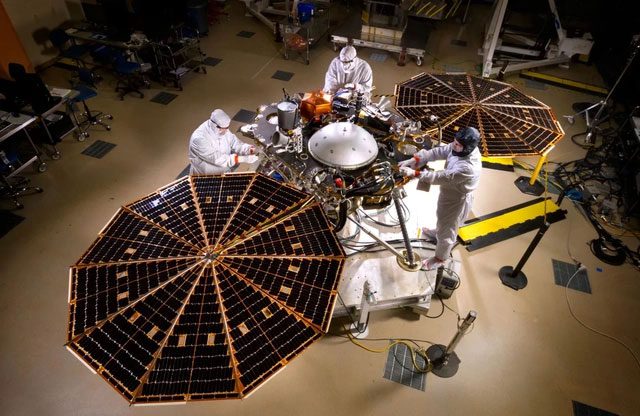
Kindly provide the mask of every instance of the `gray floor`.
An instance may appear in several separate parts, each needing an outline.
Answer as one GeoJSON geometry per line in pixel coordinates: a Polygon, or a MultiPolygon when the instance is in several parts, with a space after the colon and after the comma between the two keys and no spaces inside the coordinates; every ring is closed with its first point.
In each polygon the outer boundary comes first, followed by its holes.
{"type": "MultiPolygon", "coordinates": [[[[592,228],[567,200],[568,219],[552,225],[524,269],[530,281],[527,289],[515,292],[500,284],[496,273],[502,265],[514,265],[533,237],[533,232],[471,253],[456,249],[462,261],[462,285],[446,304],[463,315],[472,309],[479,313],[474,329],[459,343],[460,370],[454,378],[442,379],[428,375],[425,393],[383,378],[387,355],[368,353],[342,338],[325,336],[246,400],[194,403],[184,406],[132,407],[99,377],[92,374],[64,348],[67,326],[68,265],[75,263],[119,206],[174,180],[186,165],[189,134],[218,106],[231,114],[281,99],[283,86],[290,92],[321,88],[324,72],[335,53],[324,40],[312,51],[310,66],[299,59],[285,60],[269,29],[244,13],[234,2],[232,17],[215,25],[202,43],[206,54],[223,60],[205,74],[188,74],[178,98],[166,106],[148,102],[161,88],[157,85],[141,99],[132,97],[119,101],[109,78],[89,105],[114,114],[111,133],[94,130],[84,144],[69,138],[59,145],[63,159],[50,161],[47,173],[30,175],[34,183],[46,189],[44,193],[23,198],[25,220],[0,240],[0,311],[0,376],[1,414],[12,415],[348,415],[475,415],[572,415],[572,400],[624,415],[640,415],[640,369],[624,347],[581,326],[569,313],[567,300],[584,323],[619,339],[640,355],[639,276],[630,266],[613,267],[598,261],[585,244],[596,235],[592,228]],[[555,285],[551,258],[571,262],[572,256],[587,265],[592,294],[568,290],[555,285]],[[101,160],[85,156],[81,152],[97,139],[118,145],[101,160]],[[287,82],[270,78],[278,70],[296,74],[287,82]],[[241,30],[256,32],[250,39],[236,36],[241,30]]],[[[394,58],[371,61],[377,93],[393,93],[394,84],[424,71],[441,71],[448,65],[475,72],[482,59],[477,54],[487,13],[486,6],[473,4],[465,27],[452,20],[438,24],[428,43],[429,54],[421,68],[411,62],[400,68],[394,58]],[[466,47],[452,45],[453,38],[468,42],[466,47]]],[[[446,344],[456,330],[456,315],[447,310],[441,318],[431,320],[400,310],[372,314],[370,325],[370,338],[415,338],[446,344]]],[[[517,173],[484,170],[472,215],[484,215],[529,199],[512,185],[517,173]]],[[[528,87],[523,80],[514,75],[506,80],[553,107],[558,115],[572,113],[570,104],[595,98],[549,86],[544,89],[528,87]]],[[[602,82],[592,67],[576,65],[570,70],[552,69],[548,71],[587,82],[602,82]]],[[[560,162],[580,157],[585,152],[566,139],[550,155],[550,161],[560,162]]],[[[45,75],[50,84],[63,83],[63,73],[51,68],[45,75]]],[[[568,136],[585,128],[580,120],[573,127],[563,123],[568,136]]],[[[378,51],[362,49],[358,53],[365,59],[378,51]]],[[[373,348],[384,348],[386,341],[367,343],[373,348]]]]}

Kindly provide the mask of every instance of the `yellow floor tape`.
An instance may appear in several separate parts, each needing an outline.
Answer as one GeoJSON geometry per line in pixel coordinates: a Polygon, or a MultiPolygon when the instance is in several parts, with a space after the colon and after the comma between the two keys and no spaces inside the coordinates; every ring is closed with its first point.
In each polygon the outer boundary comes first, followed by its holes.
{"type": "Polygon", "coordinates": [[[513,158],[509,157],[504,158],[500,157],[486,157],[482,156],[481,158],[481,162],[486,163],[496,164],[508,166],[513,166],[513,158]]]}
{"type": "Polygon", "coordinates": [[[549,83],[559,86],[595,94],[605,96],[608,94],[608,90],[605,88],[589,84],[579,82],[546,74],[525,70],[520,73],[522,77],[549,83]]]}
{"type": "Polygon", "coordinates": [[[469,241],[503,229],[506,229],[510,227],[541,216],[554,212],[560,209],[553,200],[545,200],[516,210],[483,220],[479,220],[468,225],[461,227],[458,232],[459,237],[464,241],[469,241]]]}

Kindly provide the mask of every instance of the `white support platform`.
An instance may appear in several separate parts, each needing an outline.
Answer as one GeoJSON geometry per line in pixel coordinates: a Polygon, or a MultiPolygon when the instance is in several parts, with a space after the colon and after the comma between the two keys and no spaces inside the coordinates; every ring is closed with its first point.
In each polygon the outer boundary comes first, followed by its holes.
{"type": "Polygon", "coordinates": [[[403,52],[408,56],[412,56],[415,58],[417,66],[422,66],[425,52],[425,49],[412,48],[389,44],[359,39],[350,39],[343,36],[331,35],[331,40],[334,45],[334,50],[338,51],[338,48],[348,44],[350,42],[356,46],[382,50],[397,53],[399,54],[403,52]]]}
{"type": "MultiPolygon", "coordinates": [[[[375,304],[369,305],[371,311],[401,307],[411,307],[422,313],[427,312],[435,286],[436,271],[406,271],[399,266],[395,256],[386,250],[376,253],[360,253],[347,258],[338,290],[346,308],[338,301],[335,308],[334,317],[345,316],[360,309],[365,282],[369,281],[369,286],[375,294],[375,304]]],[[[417,180],[413,180],[404,187],[407,195],[403,200],[410,212],[407,224],[407,230],[410,238],[417,238],[420,227],[435,228],[436,219],[435,214],[439,188],[433,185],[428,193],[416,189],[417,180]]],[[[378,225],[367,219],[363,218],[361,222],[370,231],[383,240],[402,240],[402,234],[399,226],[391,228],[378,225]]],[[[379,221],[390,223],[398,217],[393,203],[387,210],[367,210],[367,214],[379,221]]],[[[352,236],[358,227],[348,220],[339,237],[352,236]]],[[[373,239],[361,231],[356,241],[363,243],[373,242],[373,239]]],[[[433,251],[413,250],[422,260],[433,255],[433,251]]],[[[429,163],[433,168],[443,169],[443,161],[429,163]]],[[[459,270],[459,263],[453,259],[447,267],[459,270]]],[[[421,242],[412,244],[433,248],[432,244],[421,242]]],[[[399,251],[403,250],[402,246],[398,246],[399,251]]],[[[346,248],[347,254],[351,252],[346,248]]]]}

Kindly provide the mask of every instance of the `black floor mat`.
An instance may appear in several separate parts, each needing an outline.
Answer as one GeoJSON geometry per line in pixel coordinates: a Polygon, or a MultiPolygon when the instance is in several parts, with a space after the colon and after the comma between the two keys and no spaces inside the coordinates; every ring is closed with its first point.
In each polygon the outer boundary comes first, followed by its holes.
{"type": "Polygon", "coordinates": [[[211,57],[206,57],[203,61],[204,64],[208,66],[215,66],[222,62],[222,59],[211,57]]]}
{"type": "Polygon", "coordinates": [[[92,144],[83,151],[82,154],[96,158],[100,159],[112,150],[116,145],[114,144],[99,140],[98,140],[92,144]]]}
{"type": "Polygon", "coordinates": [[[232,117],[232,120],[243,123],[249,123],[253,121],[256,115],[256,113],[252,111],[242,109],[232,117]]]}
{"type": "Polygon", "coordinates": [[[573,412],[574,416],[618,416],[617,414],[584,404],[576,401],[572,401],[573,405],[573,412]]]}
{"type": "MultiPolygon", "coordinates": [[[[426,385],[426,373],[415,372],[413,366],[412,354],[408,347],[403,344],[395,344],[389,351],[384,373],[383,377],[392,381],[423,391],[425,391],[426,385]]],[[[426,366],[424,358],[416,354],[416,364],[419,366],[426,366]]]]}
{"type": "Polygon", "coordinates": [[[246,38],[250,38],[255,35],[255,32],[247,31],[241,31],[237,33],[237,36],[246,38]]]}
{"type": "Polygon", "coordinates": [[[294,75],[294,73],[283,71],[278,70],[273,74],[271,78],[284,81],[289,81],[294,75]]]}
{"type": "Polygon", "coordinates": [[[0,210],[0,237],[4,236],[16,226],[26,218],[23,217],[4,210],[0,210]]]}
{"type": "MultiPolygon", "coordinates": [[[[553,270],[554,274],[554,280],[557,285],[565,287],[570,278],[576,272],[577,268],[576,264],[560,261],[561,260],[552,259],[553,270]]],[[[569,288],[572,289],[591,294],[591,289],[588,275],[586,270],[580,270],[571,281],[569,288]]]]}
{"type": "Polygon", "coordinates": [[[173,101],[174,99],[178,97],[178,95],[166,92],[160,92],[149,101],[153,102],[158,103],[165,105],[166,105],[173,101]]]}
{"type": "Polygon", "coordinates": [[[451,39],[451,44],[456,46],[465,47],[467,46],[467,41],[465,41],[457,39],[453,39],[452,41],[451,39]]]}
{"type": "Polygon", "coordinates": [[[186,166],[176,178],[177,179],[181,178],[185,176],[188,176],[190,172],[190,164],[186,166]]]}

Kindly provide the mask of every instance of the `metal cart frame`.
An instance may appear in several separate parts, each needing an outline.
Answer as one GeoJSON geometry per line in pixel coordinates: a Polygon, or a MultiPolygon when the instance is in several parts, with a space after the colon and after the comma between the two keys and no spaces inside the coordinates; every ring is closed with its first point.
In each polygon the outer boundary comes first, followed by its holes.
{"type": "Polygon", "coordinates": [[[305,64],[309,65],[310,59],[310,48],[318,42],[329,30],[330,21],[328,9],[321,11],[316,11],[316,14],[309,20],[301,24],[297,20],[284,19],[282,23],[283,31],[283,41],[284,49],[283,54],[285,59],[289,59],[289,51],[296,52],[303,55],[305,60],[305,64]],[[297,35],[301,37],[303,41],[302,47],[297,47],[293,42],[297,35]]]}
{"type": "Polygon", "coordinates": [[[185,36],[182,29],[178,29],[176,32],[175,42],[171,44],[160,42],[151,42],[156,63],[156,71],[161,83],[173,83],[174,87],[181,91],[183,90],[181,79],[188,73],[192,71],[199,72],[205,74],[207,73],[203,58],[205,56],[200,47],[199,34],[196,30],[196,37],[189,37],[185,36]]]}

